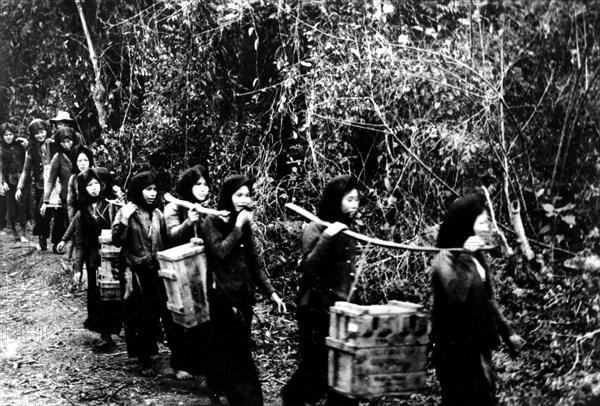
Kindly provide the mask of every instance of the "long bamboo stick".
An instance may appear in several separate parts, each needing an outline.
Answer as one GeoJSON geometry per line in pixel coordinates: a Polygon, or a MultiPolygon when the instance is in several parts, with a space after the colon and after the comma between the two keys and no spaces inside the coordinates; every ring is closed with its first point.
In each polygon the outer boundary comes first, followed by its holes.
{"type": "Polygon", "coordinates": [[[188,201],[179,199],[175,197],[169,193],[165,193],[163,197],[165,201],[169,202],[188,209],[193,209],[200,213],[208,214],[212,214],[220,216],[226,216],[230,214],[229,211],[221,210],[216,210],[204,207],[197,203],[193,203],[188,201]]]}
{"type": "MultiPolygon", "coordinates": [[[[346,229],[341,231],[341,232],[350,237],[362,242],[388,248],[422,252],[434,252],[436,253],[441,251],[464,252],[470,252],[472,251],[462,248],[444,248],[444,249],[428,246],[420,246],[410,245],[387,241],[367,236],[351,230],[346,229]]],[[[328,227],[331,223],[320,219],[320,218],[306,210],[292,203],[286,203],[285,206],[289,209],[301,215],[309,220],[324,226],[328,227]]],[[[488,251],[497,248],[493,246],[483,246],[480,250],[488,251]]]]}

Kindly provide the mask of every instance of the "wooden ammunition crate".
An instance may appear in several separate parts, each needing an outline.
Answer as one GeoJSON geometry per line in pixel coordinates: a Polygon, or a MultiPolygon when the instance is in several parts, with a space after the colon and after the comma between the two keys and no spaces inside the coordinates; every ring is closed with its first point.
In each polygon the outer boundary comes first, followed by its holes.
{"type": "Polygon", "coordinates": [[[108,229],[103,229],[99,238],[101,246],[101,250],[100,250],[102,258],[113,259],[117,260],[119,256],[120,252],[120,248],[116,247],[117,246],[112,245],[112,230],[108,229]]]}
{"type": "Polygon", "coordinates": [[[206,259],[204,251],[204,246],[196,243],[188,243],[157,253],[161,269],[158,274],[163,278],[168,298],[167,306],[172,313],[174,322],[188,328],[193,327],[209,320],[209,312],[206,281],[206,259]]]}
{"type": "Polygon", "coordinates": [[[428,314],[422,311],[422,306],[407,302],[391,301],[385,305],[362,306],[346,302],[336,302],[334,306],[330,308],[330,323],[329,338],[356,347],[366,347],[409,345],[423,345],[427,343],[430,326],[428,314]]]}
{"type": "Polygon", "coordinates": [[[329,349],[328,385],[335,391],[351,398],[368,399],[404,394],[424,388],[426,383],[427,347],[423,345],[397,346],[388,346],[369,348],[357,348],[328,338],[326,342],[329,349]]]}
{"type": "Polygon", "coordinates": [[[118,260],[120,249],[112,245],[112,235],[111,230],[106,229],[101,232],[99,239],[101,246],[100,252],[101,260],[101,265],[98,269],[96,275],[97,281],[97,285],[99,288],[101,301],[117,301],[121,300],[121,291],[119,279],[114,275],[118,275],[118,260]]]}

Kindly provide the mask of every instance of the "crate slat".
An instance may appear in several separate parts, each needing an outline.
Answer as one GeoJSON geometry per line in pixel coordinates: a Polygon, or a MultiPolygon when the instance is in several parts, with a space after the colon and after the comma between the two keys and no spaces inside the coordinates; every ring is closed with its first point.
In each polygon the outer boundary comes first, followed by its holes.
{"type": "Polygon", "coordinates": [[[403,394],[422,389],[426,384],[427,348],[430,325],[428,315],[420,305],[406,302],[392,301],[385,305],[362,306],[346,302],[337,302],[330,309],[330,327],[329,336],[326,340],[329,359],[328,382],[331,389],[350,398],[369,399],[403,394]]]}
{"type": "Polygon", "coordinates": [[[171,312],[174,322],[188,328],[196,326],[209,320],[209,309],[207,296],[206,275],[206,259],[203,246],[196,243],[189,243],[156,253],[161,269],[158,274],[163,279],[168,299],[167,306],[171,312]]]}
{"type": "Polygon", "coordinates": [[[122,300],[120,283],[118,279],[115,275],[118,275],[118,260],[120,249],[109,243],[112,241],[112,231],[109,229],[103,229],[101,233],[99,240],[101,244],[100,254],[101,258],[101,265],[96,272],[97,285],[100,292],[100,301],[118,301],[122,300]]]}
{"type": "Polygon", "coordinates": [[[388,305],[363,306],[344,302],[337,302],[331,309],[329,337],[357,347],[374,347],[392,345],[421,345],[427,343],[430,326],[428,314],[422,311],[421,306],[404,302],[391,301],[388,305]]]}

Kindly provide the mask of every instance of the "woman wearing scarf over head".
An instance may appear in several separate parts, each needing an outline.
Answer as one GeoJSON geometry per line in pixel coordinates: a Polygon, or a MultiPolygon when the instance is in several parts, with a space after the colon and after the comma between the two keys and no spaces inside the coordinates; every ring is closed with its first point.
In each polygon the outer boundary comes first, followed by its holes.
{"type": "Polygon", "coordinates": [[[111,335],[120,333],[122,323],[121,304],[116,301],[101,301],[99,289],[96,280],[96,272],[101,264],[99,237],[103,229],[110,229],[117,209],[113,204],[105,200],[113,195],[110,187],[111,182],[104,181],[111,176],[106,168],[92,168],[83,171],[77,175],[75,182],[78,199],[77,205],[79,208],[57,247],[57,251],[61,252],[67,241],[73,239],[76,250],[74,268],[81,273],[84,261],[86,263],[88,287],[87,292],[87,302],[88,318],[84,323],[84,327],[101,335],[101,341],[94,347],[94,351],[99,352],[111,350],[115,345],[111,335]]]}
{"type": "Polygon", "coordinates": [[[25,230],[28,214],[29,192],[21,200],[16,199],[16,194],[19,180],[23,170],[26,152],[23,144],[17,140],[17,130],[15,126],[9,123],[4,123],[0,125],[1,163],[0,182],[5,194],[6,202],[6,218],[12,230],[15,239],[24,243],[28,242],[25,236],[25,230]]]}
{"type": "Polygon", "coordinates": [[[47,239],[50,234],[50,224],[54,210],[48,211],[43,216],[40,212],[43,201],[45,178],[44,168],[50,166],[53,155],[53,142],[47,137],[48,129],[46,122],[40,119],[33,119],[28,127],[30,138],[26,152],[24,167],[17,188],[16,199],[20,201],[22,197],[26,195],[32,181],[34,184],[33,190],[34,208],[34,216],[33,235],[38,237],[38,242],[37,249],[44,251],[47,249],[47,239]]]}
{"type": "Polygon", "coordinates": [[[114,246],[121,247],[121,251],[132,274],[132,292],[125,300],[125,336],[129,358],[138,358],[141,364],[143,376],[152,376],[157,373],[152,367],[152,356],[158,353],[158,341],[163,338],[159,318],[165,311],[158,273],[159,266],[156,254],[167,246],[168,238],[163,215],[157,208],[159,202],[155,175],[148,171],[139,173],[131,179],[127,194],[129,202],[119,210],[112,226],[112,241],[114,246]]]}
{"type": "Polygon", "coordinates": [[[328,354],[325,340],[329,331],[329,308],[337,301],[347,301],[355,276],[356,241],[340,232],[350,227],[359,207],[359,197],[357,181],[353,175],[341,175],[334,178],[326,185],[318,210],[318,217],[322,220],[333,223],[328,227],[312,222],[303,230],[302,245],[302,258],[300,266],[302,273],[299,289],[297,316],[300,340],[299,349],[301,361],[296,371],[282,390],[283,405],[302,405],[306,402],[315,403],[326,395],[328,405],[358,405],[358,400],[346,398],[328,390],[327,376],[328,354]]]}
{"type": "Polygon", "coordinates": [[[53,252],[58,253],[56,246],[59,243],[68,223],[67,207],[68,185],[72,170],[72,164],[70,156],[76,137],[74,129],[64,127],[57,130],[54,136],[55,143],[57,151],[54,155],[51,162],[48,178],[45,183],[44,192],[43,203],[40,209],[41,216],[45,216],[46,210],[50,201],[51,193],[59,180],[61,185],[60,194],[61,207],[56,209],[52,234],[53,252]]]}
{"type": "Polygon", "coordinates": [[[217,209],[229,211],[227,218],[209,214],[202,226],[202,236],[205,242],[209,274],[213,277],[209,285],[214,287],[209,290],[210,315],[213,332],[211,351],[211,366],[207,379],[210,389],[214,390],[222,388],[231,406],[263,406],[263,395],[258,375],[251,351],[251,326],[255,296],[255,287],[260,288],[264,295],[270,298],[279,311],[285,311],[285,305],[275,291],[261,265],[253,238],[252,225],[253,218],[251,193],[253,184],[245,175],[233,175],[224,180],[220,193],[217,209]]]}
{"type": "Polygon", "coordinates": [[[78,174],[86,170],[94,167],[94,159],[92,150],[86,146],[81,144],[73,147],[70,156],[72,164],[72,173],[68,181],[67,194],[67,206],[68,222],[72,221],[78,209],[78,188],[75,180],[78,174]]]}
{"type": "MultiPolygon", "coordinates": [[[[169,313],[163,319],[163,324],[169,346],[171,350],[171,366],[177,379],[190,379],[193,373],[197,375],[206,372],[207,362],[207,338],[208,327],[206,323],[188,329],[175,323],[169,313]]],[[[192,238],[201,236],[201,225],[202,217],[198,211],[185,208],[174,203],[168,203],[164,209],[165,221],[170,241],[172,246],[178,246],[190,242],[192,238]]],[[[175,196],[182,200],[203,205],[208,201],[209,191],[209,174],[207,169],[200,165],[196,165],[184,171],[177,184],[175,190],[175,196]]]]}
{"type": "Polygon", "coordinates": [[[481,194],[471,194],[454,201],[446,213],[437,238],[437,248],[465,248],[470,252],[443,251],[436,257],[432,267],[432,280],[433,298],[432,319],[433,359],[442,391],[442,406],[487,406],[498,405],[495,390],[495,375],[491,361],[492,351],[499,343],[499,334],[513,354],[521,348],[522,340],[512,330],[502,315],[495,300],[492,277],[483,252],[477,249],[485,245],[490,233],[489,221],[484,198],[481,194]]]}

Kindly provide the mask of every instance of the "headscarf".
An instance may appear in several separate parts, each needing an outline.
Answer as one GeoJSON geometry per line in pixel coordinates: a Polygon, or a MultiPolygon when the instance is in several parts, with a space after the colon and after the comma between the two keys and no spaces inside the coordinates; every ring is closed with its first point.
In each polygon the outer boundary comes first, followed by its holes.
{"type": "Polygon", "coordinates": [[[62,152],[70,158],[70,151],[65,151],[61,144],[65,139],[71,139],[73,142],[73,146],[75,146],[76,140],[76,136],[75,132],[72,128],[68,127],[64,127],[59,129],[55,132],[54,138],[56,146],[58,152],[62,152]]]}
{"type": "Polygon", "coordinates": [[[90,168],[79,173],[75,179],[78,197],[78,206],[80,210],[86,206],[92,203],[97,202],[103,199],[106,191],[106,184],[103,180],[99,173],[98,168],[90,168]],[[88,184],[92,179],[96,179],[100,184],[100,192],[97,197],[93,197],[88,194],[86,188],[88,184]]]}
{"type": "Polygon", "coordinates": [[[247,186],[251,194],[253,190],[253,181],[244,175],[232,175],[225,179],[221,188],[217,205],[217,210],[226,210],[230,212],[229,219],[229,225],[234,225],[237,218],[238,212],[235,211],[232,199],[234,193],[243,186],[247,186]]]}
{"type": "Polygon", "coordinates": [[[341,207],[341,203],[344,196],[351,191],[358,188],[357,179],[352,175],[339,175],[331,180],[326,186],[318,209],[318,217],[324,221],[333,222],[341,222],[347,225],[351,224],[351,217],[346,213],[342,213],[341,207]]]}
{"type": "Polygon", "coordinates": [[[94,159],[92,150],[83,144],[79,144],[74,146],[71,151],[72,173],[76,175],[80,173],[77,163],[78,156],[82,153],[88,157],[89,163],[90,168],[94,167],[94,159]]]}
{"type": "Polygon", "coordinates": [[[244,175],[231,175],[224,181],[220,192],[217,207],[218,210],[227,210],[233,215],[235,211],[232,200],[232,197],[235,192],[243,186],[247,186],[250,192],[254,191],[253,190],[253,181],[244,175]]]}
{"type": "Polygon", "coordinates": [[[201,177],[205,179],[208,185],[209,181],[209,174],[208,170],[201,165],[195,165],[184,172],[180,178],[176,186],[175,191],[175,196],[183,200],[186,200],[190,202],[195,202],[197,201],[192,192],[193,187],[201,177]]]}
{"type": "Polygon", "coordinates": [[[149,211],[151,211],[158,205],[159,199],[158,196],[152,205],[148,205],[145,200],[143,196],[142,191],[149,186],[156,183],[156,176],[153,172],[149,171],[145,171],[137,174],[130,180],[129,186],[127,192],[127,196],[128,200],[132,202],[138,206],[144,208],[149,211]]]}
{"type": "Polygon", "coordinates": [[[77,204],[82,217],[82,229],[84,237],[92,246],[98,246],[98,240],[95,236],[100,235],[103,227],[110,227],[110,218],[102,217],[94,218],[87,208],[91,204],[99,202],[112,193],[112,177],[106,168],[91,168],[78,174],[75,181],[77,186],[78,198],[77,204]],[[86,188],[88,184],[92,179],[96,179],[100,184],[100,191],[97,197],[93,197],[89,195],[86,188]]]}
{"type": "Polygon", "coordinates": [[[462,248],[466,240],[475,233],[473,228],[476,218],[486,210],[485,197],[480,193],[473,193],[460,198],[454,201],[449,208],[440,227],[437,240],[437,248],[462,248]]]}

